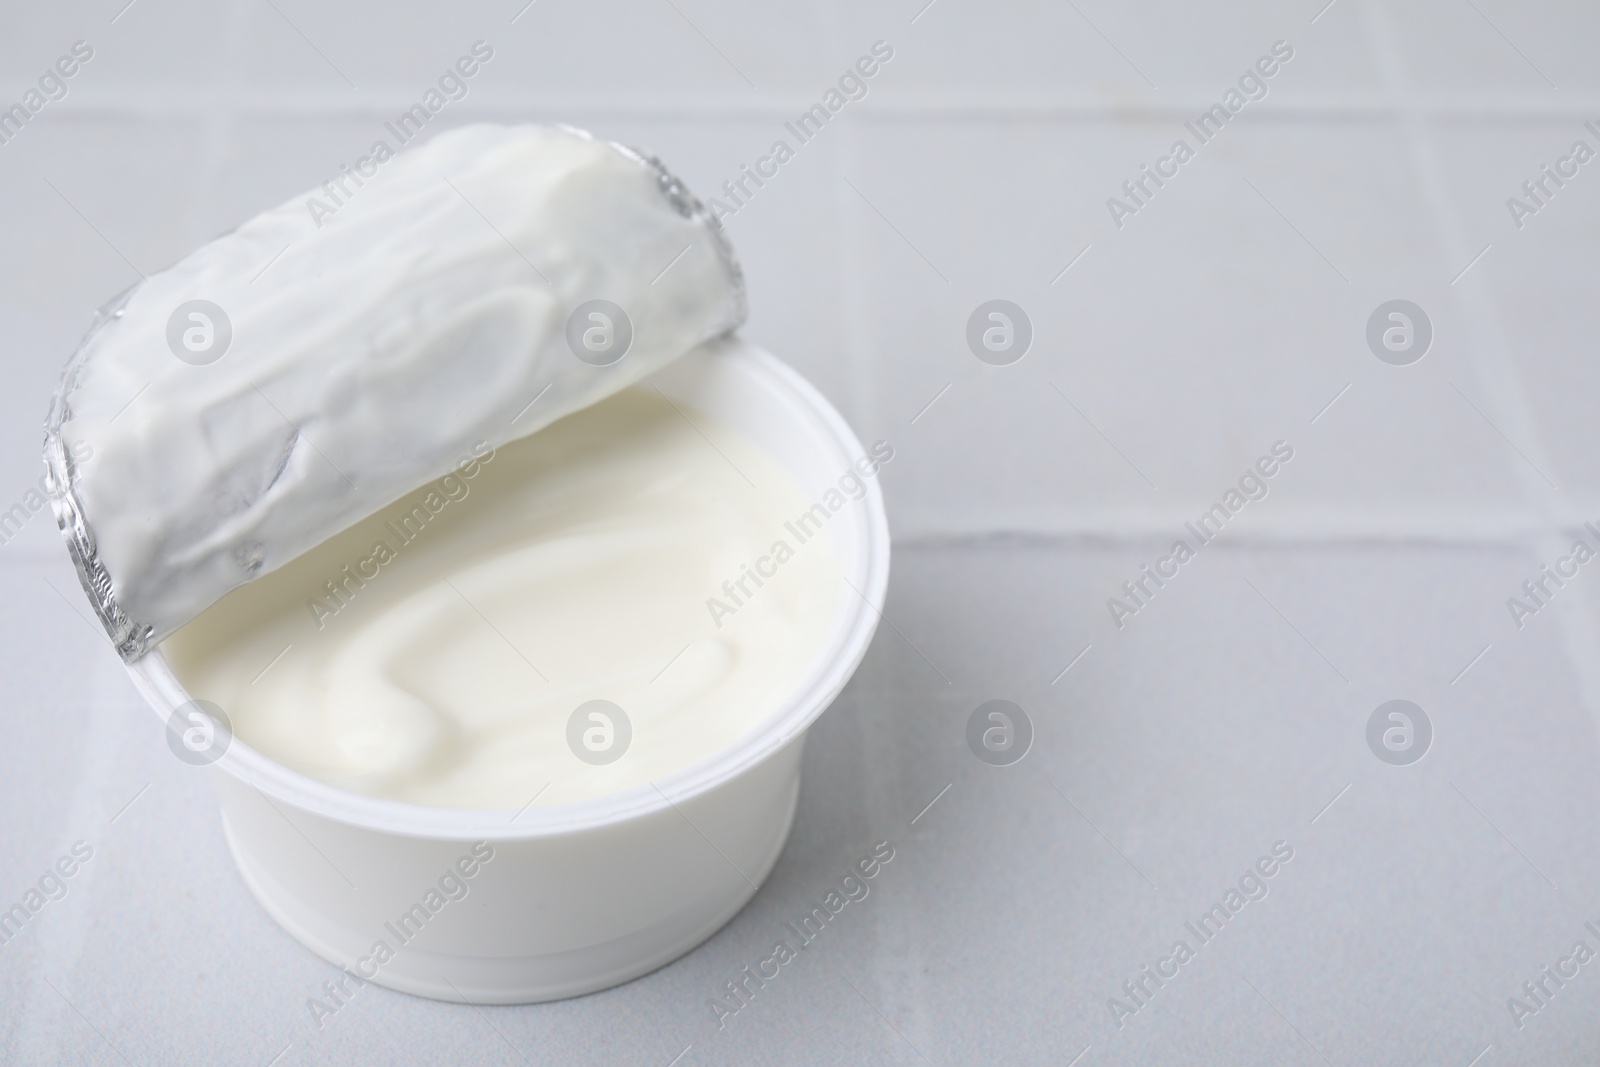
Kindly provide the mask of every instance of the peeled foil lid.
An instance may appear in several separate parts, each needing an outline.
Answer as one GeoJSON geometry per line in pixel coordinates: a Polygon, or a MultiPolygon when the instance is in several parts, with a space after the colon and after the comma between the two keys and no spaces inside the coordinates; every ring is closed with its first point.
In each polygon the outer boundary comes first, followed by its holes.
{"type": "Polygon", "coordinates": [[[456,129],[378,163],[363,182],[353,173],[259,215],[101,307],[66,367],[45,424],[44,455],[52,507],[85,591],[120,656],[131,663],[231,590],[268,572],[456,466],[477,448],[502,446],[632,385],[693,348],[742,325],[747,311],[742,271],[718,223],[660,160],[568,127],[475,125],[456,129]]]}

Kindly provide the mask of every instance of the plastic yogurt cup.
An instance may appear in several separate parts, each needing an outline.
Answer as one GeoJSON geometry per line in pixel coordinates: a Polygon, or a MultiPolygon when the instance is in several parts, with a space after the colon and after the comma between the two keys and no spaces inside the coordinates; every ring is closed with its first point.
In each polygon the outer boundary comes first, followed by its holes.
{"type": "MultiPolygon", "coordinates": [[[[890,538],[877,479],[864,478],[865,494],[832,513],[827,525],[844,583],[835,618],[810,667],[779,706],[732,745],[682,770],[632,789],[570,804],[492,811],[425,807],[344,790],[296,772],[233,738],[210,765],[218,791],[226,836],[246,885],[271,915],[299,941],[348,972],[344,984],[370,982],[436,999],[480,1003],[527,1003],[583,994],[631,980],[687,952],[721,927],[752,897],[782,851],[795,812],[805,732],[839,693],[865,654],[881,614],[888,577],[890,538]]],[[[777,358],[735,336],[701,347],[647,379],[671,400],[735,428],[770,453],[812,502],[820,500],[868,454],[843,419],[816,390],[777,358]]],[[[191,700],[159,647],[127,667],[137,687],[172,732],[191,700]]]]}

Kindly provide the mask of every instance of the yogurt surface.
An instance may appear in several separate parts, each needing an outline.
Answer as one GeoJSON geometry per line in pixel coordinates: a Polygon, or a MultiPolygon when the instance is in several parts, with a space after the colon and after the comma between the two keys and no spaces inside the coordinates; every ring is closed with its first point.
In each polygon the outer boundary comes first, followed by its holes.
{"type": "Polygon", "coordinates": [[[836,617],[843,581],[829,533],[794,524],[813,504],[764,449],[726,426],[640,385],[498,449],[480,442],[447,474],[215,603],[160,646],[189,693],[224,709],[238,738],[302,773],[355,791],[436,807],[515,810],[578,801],[638,786],[696,763],[731,744],[777,708],[811,664],[836,617]]]}

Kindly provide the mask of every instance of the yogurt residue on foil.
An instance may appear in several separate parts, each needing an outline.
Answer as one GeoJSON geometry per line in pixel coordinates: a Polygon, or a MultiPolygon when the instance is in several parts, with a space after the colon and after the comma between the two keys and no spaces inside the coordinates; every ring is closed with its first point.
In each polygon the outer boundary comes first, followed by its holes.
{"type": "Polygon", "coordinates": [[[106,311],[68,367],[47,424],[45,452],[56,513],[92,603],[124,658],[134,660],[229,591],[276,570],[333,535],[447,471],[477,442],[499,448],[618,391],[743,320],[744,298],[739,266],[701,205],[654,161],[562,126],[459,128],[402,153],[351,195],[331,219],[306,212],[304,195],[264,213],[137,286],[106,311]]]}

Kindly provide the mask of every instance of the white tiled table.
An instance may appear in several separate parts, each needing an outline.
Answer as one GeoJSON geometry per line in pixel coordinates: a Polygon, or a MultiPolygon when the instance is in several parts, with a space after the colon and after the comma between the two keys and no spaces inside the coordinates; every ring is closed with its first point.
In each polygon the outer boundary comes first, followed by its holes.
{"type": "Polygon", "coordinates": [[[17,899],[76,839],[96,855],[0,955],[0,1063],[639,1063],[737,1063],[1584,1064],[1600,1058],[1600,963],[1587,964],[1519,1031],[1506,1002],[1599,925],[1600,568],[1588,567],[1519,631],[1505,601],[1600,513],[1600,365],[1594,358],[1600,163],[1589,165],[1518,231],[1504,201],[1600,118],[1600,11],[1586,5],[1473,0],[1186,4],[827,3],[787,9],[696,0],[494,2],[450,12],[406,5],[102,0],[65,9],[15,8],[0,31],[0,103],[8,103],[78,38],[96,50],[69,90],[0,150],[0,324],[7,388],[0,395],[0,509],[38,479],[40,421],[60,367],[97,304],[253,212],[314,186],[356,156],[475,39],[496,55],[436,123],[555,119],[655,150],[705,195],[754,159],[876,39],[896,49],[862,102],[852,103],[728,224],[752,285],[751,337],[795,363],[872,439],[896,446],[884,479],[897,548],[885,625],[858,676],[812,733],[794,837],[761,894],[727,928],[684,959],[625,987],[564,1003],[477,1011],[369,988],[319,1032],[304,1005],[334,969],[288,938],[247,895],[227,855],[205,774],[178,763],[93,627],[47,515],[0,548],[6,729],[0,752],[0,903],[17,899]],[[898,851],[870,893],[719,1033],[707,1000],[880,838],[898,851]],[[1120,631],[1105,604],[1278,439],[1296,450],[1270,488],[1120,631]],[[1296,50],[1269,89],[1119,231],[1104,204],[1280,38],[1296,50]],[[1280,839],[1295,853],[1253,901],[1119,1029],[1107,1004],[1280,839]],[[995,296],[1019,302],[1034,322],[1034,349],[1009,368],[980,364],[962,338],[972,308],[995,296]],[[1410,368],[1381,364],[1363,340],[1368,314],[1396,296],[1424,306],[1437,333],[1428,356],[1410,368]],[[1038,738],[1021,764],[990,768],[965,749],[967,715],[994,697],[1024,706],[1038,738]],[[1436,734],[1421,763],[1389,767],[1366,747],[1367,716],[1396,696],[1424,707],[1436,734]]]}

